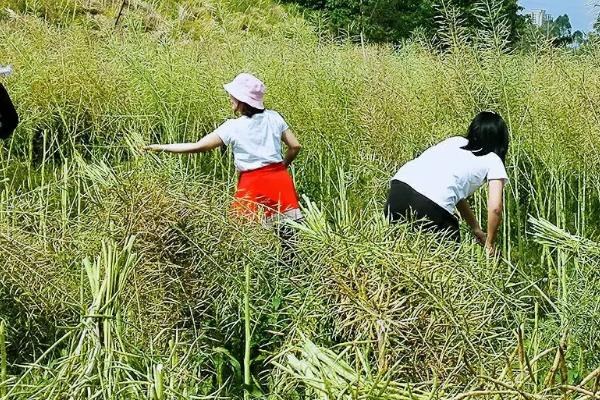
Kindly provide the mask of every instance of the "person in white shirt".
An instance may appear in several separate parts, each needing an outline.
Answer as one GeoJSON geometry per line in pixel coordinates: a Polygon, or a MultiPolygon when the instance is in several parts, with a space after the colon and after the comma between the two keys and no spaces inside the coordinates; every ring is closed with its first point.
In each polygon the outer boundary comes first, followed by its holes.
{"type": "MultiPolygon", "coordinates": [[[[226,121],[213,132],[194,143],[162,144],[154,144],[144,147],[149,151],[162,151],[174,153],[195,153],[204,152],[226,145],[232,149],[235,165],[240,174],[233,208],[239,214],[251,217],[263,214],[269,222],[277,218],[296,220],[302,219],[297,193],[291,176],[288,171],[288,167],[297,156],[302,147],[281,115],[275,111],[265,109],[263,102],[266,86],[252,74],[242,73],[224,87],[230,98],[232,110],[241,116],[226,121]],[[282,154],[282,141],[288,147],[284,157],[282,154]]],[[[278,224],[278,232],[285,245],[289,244],[294,233],[285,225],[278,224]]],[[[293,250],[288,245],[287,250],[293,250]]]]}
{"type": "Polygon", "coordinates": [[[490,253],[494,252],[494,243],[501,220],[503,205],[503,188],[508,179],[504,163],[509,145],[509,135],[507,126],[501,116],[495,113],[486,111],[478,114],[470,124],[466,137],[451,137],[428,149],[415,159],[405,164],[392,178],[385,213],[388,219],[392,222],[407,220],[416,217],[418,224],[426,229],[445,233],[455,240],[460,241],[459,221],[454,214],[456,209],[470,227],[476,238],[490,253]],[[487,231],[482,230],[466,199],[487,182],[489,187],[488,200],[488,216],[487,231]]]}
{"type": "MultiPolygon", "coordinates": [[[[0,83],[0,139],[8,139],[15,130],[19,123],[19,116],[7,91],[4,86],[0,83]]],[[[4,67],[0,65],[0,77],[7,77],[11,75],[13,71],[11,66],[4,67]]]]}

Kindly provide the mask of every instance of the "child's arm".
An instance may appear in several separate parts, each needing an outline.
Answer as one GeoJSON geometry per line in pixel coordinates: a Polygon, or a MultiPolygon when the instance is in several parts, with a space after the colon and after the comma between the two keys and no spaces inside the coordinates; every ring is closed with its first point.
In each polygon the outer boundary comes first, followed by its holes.
{"type": "Polygon", "coordinates": [[[197,142],[193,143],[184,143],[168,144],[164,145],[160,144],[154,144],[144,147],[144,150],[157,152],[164,151],[174,153],[195,153],[204,152],[221,146],[224,144],[221,138],[214,132],[207,135],[197,142]]]}
{"type": "Polygon", "coordinates": [[[295,136],[290,129],[286,129],[282,135],[282,140],[287,145],[287,149],[284,160],[284,165],[289,166],[297,156],[301,149],[301,145],[295,136]]]}

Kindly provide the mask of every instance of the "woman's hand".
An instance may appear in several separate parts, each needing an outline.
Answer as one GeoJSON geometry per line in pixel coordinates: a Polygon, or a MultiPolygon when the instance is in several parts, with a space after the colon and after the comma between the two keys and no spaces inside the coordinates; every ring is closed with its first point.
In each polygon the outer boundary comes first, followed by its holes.
{"type": "Polygon", "coordinates": [[[467,223],[471,228],[471,230],[477,241],[477,243],[483,246],[486,242],[489,236],[483,231],[474,214],[467,200],[462,198],[457,204],[457,209],[462,217],[467,223]]]}
{"type": "Polygon", "coordinates": [[[494,257],[498,255],[498,253],[494,244],[488,241],[486,241],[484,245],[486,253],[489,257],[494,257]]]}
{"type": "Polygon", "coordinates": [[[485,246],[487,242],[487,235],[481,228],[477,228],[472,231],[477,241],[477,243],[483,246],[485,246]]]}

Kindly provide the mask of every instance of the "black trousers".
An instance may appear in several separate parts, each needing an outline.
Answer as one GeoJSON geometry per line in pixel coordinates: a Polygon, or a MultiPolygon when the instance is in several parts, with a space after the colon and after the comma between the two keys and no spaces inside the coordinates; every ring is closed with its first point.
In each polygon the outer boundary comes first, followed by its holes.
{"type": "Polygon", "coordinates": [[[400,181],[392,180],[385,210],[385,214],[390,222],[405,221],[415,221],[418,226],[426,230],[445,233],[450,239],[460,242],[460,236],[459,223],[457,218],[446,210],[425,196],[415,190],[407,184],[400,181]]]}

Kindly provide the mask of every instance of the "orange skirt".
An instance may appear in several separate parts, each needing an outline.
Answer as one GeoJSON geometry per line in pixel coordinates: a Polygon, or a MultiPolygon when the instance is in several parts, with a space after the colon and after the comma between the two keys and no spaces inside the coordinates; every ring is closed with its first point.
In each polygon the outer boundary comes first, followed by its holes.
{"type": "Polygon", "coordinates": [[[253,170],[240,172],[238,184],[233,205],[234,210],[246,216],[251,216],[261,212],[267,217],[271,217],[276,214],[283,214],[290,211],[299,209],[299,205],[298,196],[291,176],[283,163],[272,164],[253,170]]]}

